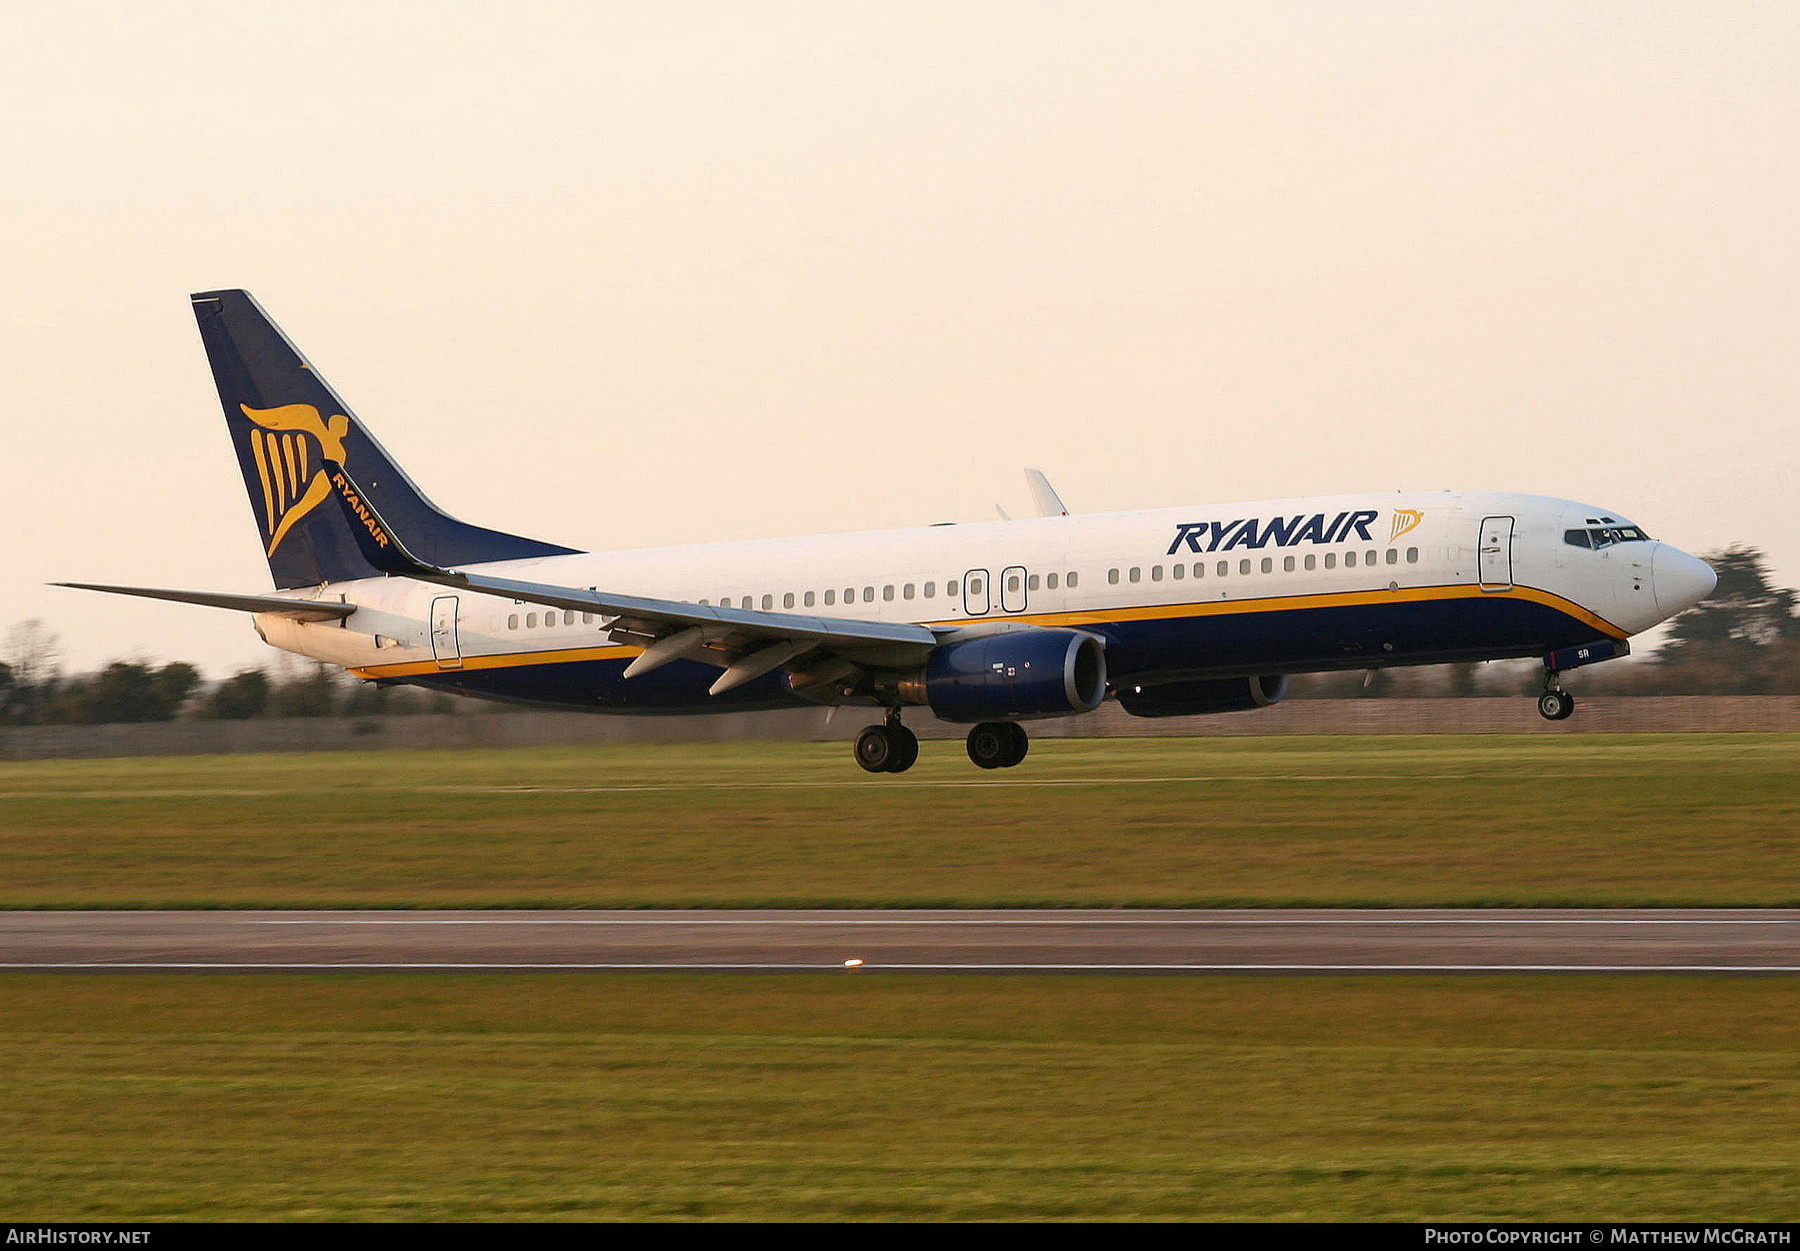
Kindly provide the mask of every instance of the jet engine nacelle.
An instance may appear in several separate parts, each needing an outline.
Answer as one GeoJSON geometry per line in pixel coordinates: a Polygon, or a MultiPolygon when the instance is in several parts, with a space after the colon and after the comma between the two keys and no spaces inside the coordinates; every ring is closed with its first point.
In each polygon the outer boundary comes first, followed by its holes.
{"type": "Polygon", "coordinates": [[[1084,713],[1098,707],[1106,695],[1107,677],[1104,642],[1096,636],[1069,629],[1031,628],[1003,632],[943,645],[931,653],[924,668],[902,685],[902,694],[914,702],[927,704],[935,715],[946,721],[970,723],[998,720],[1024,720],[1084,713]]]}
{"type": "Polygon", "coordinates": [[[1148,718],[1206,714],[1247,710],[1277,703],[1287,692],[1289,681],[1286,675],[1200,680],[1139,687],[1123,686],[1118,693],[1119,704],[1131,715],[1148,718]]]}

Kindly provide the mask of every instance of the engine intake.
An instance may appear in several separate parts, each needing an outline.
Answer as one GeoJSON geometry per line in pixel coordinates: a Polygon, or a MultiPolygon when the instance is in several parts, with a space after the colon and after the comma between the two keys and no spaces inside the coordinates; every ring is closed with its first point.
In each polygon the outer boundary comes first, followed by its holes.
{"type": "Polygon", "coordinates": [[[1118,693],[1118,701],[1128,714],[1146,718],[1209,714],[1247,710],[1274,704],[1285,696],[1290,682],[1285,674],[1244,678],[1199,680],[1140,687],[1124,686],[1118,693]]]}
{"type": "Polygon", "coordinates": [[[944,645],[932,652],[923,669],[902,685],[902,694],[913,702],[927,704],[935,715],[946,721],[970,723],[992,720],[1021,720],[1077,714],[1094,710],[1105,698],[1107,674],[1103,641],[1096,636],[1069,629],[1030,628],[1003,632],[944,645]]]}

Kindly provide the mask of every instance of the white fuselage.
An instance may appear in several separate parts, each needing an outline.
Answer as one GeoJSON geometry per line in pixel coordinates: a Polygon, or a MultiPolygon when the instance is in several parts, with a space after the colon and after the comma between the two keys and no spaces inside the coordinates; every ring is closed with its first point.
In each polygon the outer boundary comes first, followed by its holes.
{"type": "MultiPolygon", "coordinates": [[[[1435,648],[1404,620],[1407,612],[1455,601],[1458,619],[1507,602],[1567,623],[1541,642],[1628,637],[1687,607],[1712,585],[1704,564],[1664,544],[1643,540],[1577,547],[1566,532],[1631,522],[1618,514],[1567,501],[1511,494],[1442,492],[1318,497],[546,557],[480,565],[488,575],[666,599],[860,620],[975,626],[999,621],[1084,628],[1108,635],[1119,672],[1257,672],[1255,637],[1284,635],[1262,666],[1270,672],[1428,662],[1453,656],[1530,654],[1541,640],[1477,627],[1435,648]],[[1343,609],[1363,614],[1348,643],[1332,635],[1319,645],[1340,650],[1309,659],[1295,616],[1310,613],[1322,630],[1345,634],[1343,609]],[[1239,631],[1232,636],[1151,634],[1143,626],[1172,624],[1239,631]],[[1212,664],[1208,649],[1230,658],[1212,664]]],[[[286,592],[290,598],[344,600],[360,608],[340,623],[303,623],[261,615],[257,627],[271,645],[347,668],[365,678],[415,680],[534,665],[631,658],[639,649],[611,643],[603,619],[399,578],[377,578],[286,592]]]]}

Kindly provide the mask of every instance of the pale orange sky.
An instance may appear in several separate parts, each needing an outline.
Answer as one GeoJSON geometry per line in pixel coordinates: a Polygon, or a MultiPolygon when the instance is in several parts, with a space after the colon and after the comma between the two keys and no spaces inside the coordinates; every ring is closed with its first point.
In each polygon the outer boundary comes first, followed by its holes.
{"type": "Polygon", "coordinates": [[[581,547],[610,548],[988,517],[995,499],[1023,507],[1020,466],[1042,466],[1077,511],[1351,490],[1488,487],[1571,497],[1617,510],[1690,551],[1746,540],[1767,548],[1782,581],[1800,581],[1800,529],[1787,506],[1796,470],[1800,13],[1791,4],[1128,3],[238,3],[0,5],[0,236],[6,240],[0,348],[14,457],[0,517],[0,627],[42,616],[79,667],[136,654],[196,660],[215,675],[269,657],[240,616],[45,588],[55,578],[248,591],[269,585],[185,295],[211,286],[249,287],[434,499],[467,519],[581,547]]]}

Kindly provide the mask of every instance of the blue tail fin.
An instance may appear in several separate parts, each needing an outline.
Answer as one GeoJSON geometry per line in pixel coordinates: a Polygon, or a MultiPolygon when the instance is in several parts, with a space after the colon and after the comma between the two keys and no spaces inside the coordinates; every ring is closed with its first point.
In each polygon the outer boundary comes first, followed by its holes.
{"type": "Polygon", "coordinates": [[[366,560],[340,509],[327,500],[334,493],[324,466],[330,461],[352,470],[372,504],[406,534],[417,558],[443,567],[569,553],[572,549],[470,525],[444,514],[425,497],[244,290],[220,290],[192,295],[193,306],[276,587],[284,589],[380,575],[366,560]]]}

